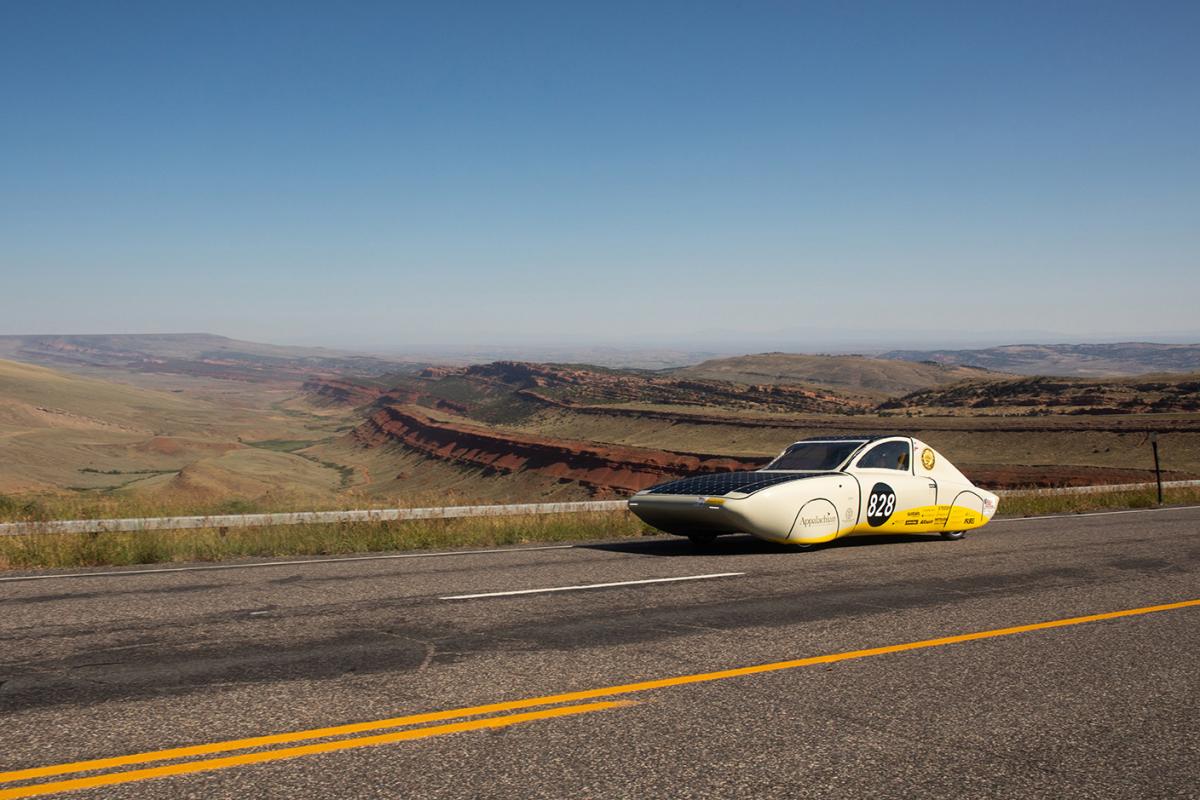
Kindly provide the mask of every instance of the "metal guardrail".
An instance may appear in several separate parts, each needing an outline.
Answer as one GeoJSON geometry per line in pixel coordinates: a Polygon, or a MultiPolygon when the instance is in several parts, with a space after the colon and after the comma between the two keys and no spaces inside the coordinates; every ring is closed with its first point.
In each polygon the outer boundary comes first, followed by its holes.
{"type": "Polygon", "coordinates": [[[21,522],[0,524],[0,535],[18,535],[58,533],[136,532],[140,531],[248,527],[259,527],[271,525],[320,524],[498,516],[508,516],[619,510],[626,508],[625,500],[589,501],[536,504],[456,506],[451,507],[378,509],[225,515],[21,522]]]}
{"type": "MultiPolygon", "coordinates": [[[[318,524],[529,515],[624,510],[627,501],[623,500],[530,504],[455,506],[450,507],[378,509],[225,515],[79,520],[65,520],[0,523],[0,536],[40,534],[130,532],[166,530],[240,528],[274,525],[318,524]]],[[[1155,483],[1126,484],[1023,490],[1003,490],[995,492],[1001,496],[1079,494],[1134,490],[1153,487],[1155,483]]],[[[1200,486],[1200,480],[1163,482],[1163,488],[1171,488],[1200,486]]]]}

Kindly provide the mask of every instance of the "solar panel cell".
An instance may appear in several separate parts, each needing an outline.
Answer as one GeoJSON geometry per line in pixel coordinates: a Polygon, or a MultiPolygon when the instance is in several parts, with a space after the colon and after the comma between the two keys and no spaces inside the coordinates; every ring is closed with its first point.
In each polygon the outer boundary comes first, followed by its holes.
{"type": "Polygon", "coordinates": [[[649,490],[649,494],[719,496],[735,491],[749,494],[774,485],[794,480],[830,473],[773,473],[753,471],[749,472],[739,472],[719,473],[683,478],[656,486],[649,490]]]}

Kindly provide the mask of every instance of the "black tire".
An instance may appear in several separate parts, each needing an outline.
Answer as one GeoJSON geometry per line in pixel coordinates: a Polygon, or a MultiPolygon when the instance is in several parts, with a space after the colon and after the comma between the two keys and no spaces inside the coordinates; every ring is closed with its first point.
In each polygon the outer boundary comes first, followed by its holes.
{"type": "Polygon", "coordinates": [[[944,531],[940,533],[943,539],[950,540],[959,540],[964,538],[966,531],[944,531]]]}
{"type": "Polygon", "coordinates": [[[713,545],[718,535],[714,533],[693,533],[686,535],[692,544],[699,547],[707,547],[713,545]]]}

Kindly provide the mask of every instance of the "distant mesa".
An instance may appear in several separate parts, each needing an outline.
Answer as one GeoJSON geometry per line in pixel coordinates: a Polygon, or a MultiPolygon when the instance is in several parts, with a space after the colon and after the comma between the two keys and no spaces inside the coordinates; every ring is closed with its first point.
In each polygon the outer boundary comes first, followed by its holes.
{"type": "Polygon", "coordinates": [[[468,367],[442,377],[459,376],[469,380],[514,388],[540,390],[535,396],[568,403],[601,404],[630,403],[713,407],[796,413],[835,413],[864,411],[872,404],[863,398],[844,395],[821,387],[806,386],[799,383],[783,384],[770,382],[739,385],[720,379],[695,378],[682,371],[655,372],[608,370],[586,367],[502,361],[468,367]]]}

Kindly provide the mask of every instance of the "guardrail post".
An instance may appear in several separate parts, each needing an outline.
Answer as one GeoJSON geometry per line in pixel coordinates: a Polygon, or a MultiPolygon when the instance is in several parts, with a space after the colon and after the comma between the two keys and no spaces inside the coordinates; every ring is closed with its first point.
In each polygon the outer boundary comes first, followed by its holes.
{"type": "Polygon", "coordinates": [[[1149,437],[1152,448],[1156,475],[1157,493],[1157,501],[1160,506],[1164,501],[1162,480],[1158,448],[1158,434],[1155,432],[1150,432],[1149,437]]]}

